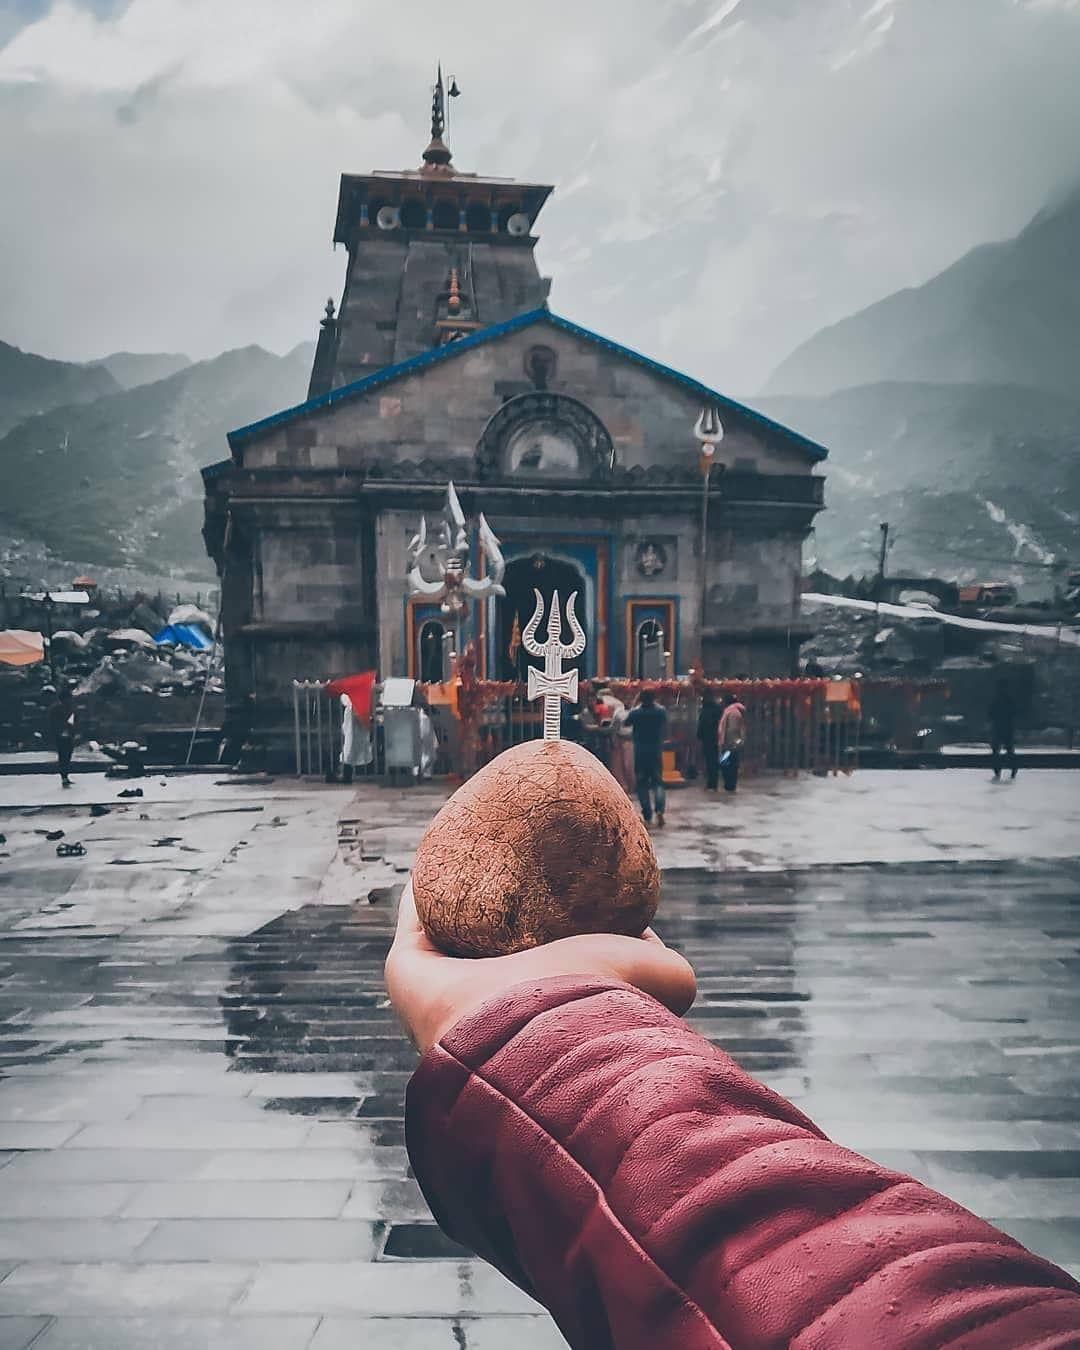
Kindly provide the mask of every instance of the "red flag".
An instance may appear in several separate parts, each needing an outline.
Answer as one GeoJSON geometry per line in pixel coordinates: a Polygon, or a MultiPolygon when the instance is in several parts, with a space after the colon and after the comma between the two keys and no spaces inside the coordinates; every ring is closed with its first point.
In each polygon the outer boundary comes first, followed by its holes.
{"type": "Polygon", "coordinates": [[[354,675],[343,677],[328,684],[326,688],[328,694],[335,696],[346,695],[352,705],[354,714],[364,722],[369,722],[371,718],[373,689],[376,681],[377,672],[373,670],[354,675]]]}

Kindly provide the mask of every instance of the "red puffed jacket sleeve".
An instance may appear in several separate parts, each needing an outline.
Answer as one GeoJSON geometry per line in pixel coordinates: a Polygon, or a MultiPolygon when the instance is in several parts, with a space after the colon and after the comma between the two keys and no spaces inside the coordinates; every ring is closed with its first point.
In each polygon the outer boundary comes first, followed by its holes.
{"type": "Polygon", "coordinates": [[[1068,1276],[943,1196],[828,1141],[810,1121],[646,995],[618,983],[561,978],[519,986],[460,1021],[423,1059],[408,1088],[406,1127],[411,1162],[433,1212],[446,1232],[487,1259],[547,1307],[574,1350],[878,1350],[995,1350],[1080,1347],[1080,1288],[1068,1276]]]}

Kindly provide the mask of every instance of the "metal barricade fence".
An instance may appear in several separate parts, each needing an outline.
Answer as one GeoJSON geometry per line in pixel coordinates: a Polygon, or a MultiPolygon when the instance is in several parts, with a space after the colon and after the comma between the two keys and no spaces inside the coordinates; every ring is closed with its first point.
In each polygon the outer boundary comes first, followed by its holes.
{"type": "MultiPolygon", "coordinates": [[[[296,777],[335,778],[341,774],[343,744],[342,719],[343,711],[338,698],[327,694],[328,680],[293,680],[294,761],[296,777]]],[[[352,768],[353,778],[375,777],[383,774],[385,766],[385,744],[380,716],[375,715],[371,727],[372,759],[368,765],[352,768]]]]}
{"type": "Polygon", "coordinates": [[[298,777],[325,775],[325,764],[334,765],[340,756],[340,729],[335,732],[334,723],[327,710],[326,681],[293,680],[294,744],[296,772],[298,777]]]}

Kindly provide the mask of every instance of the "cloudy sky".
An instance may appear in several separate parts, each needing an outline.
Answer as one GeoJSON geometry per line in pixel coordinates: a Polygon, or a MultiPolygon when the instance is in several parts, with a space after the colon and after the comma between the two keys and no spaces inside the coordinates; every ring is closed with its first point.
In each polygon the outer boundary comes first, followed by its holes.
{"type": "Polygon", "coordinates": [[[340,293],[345,255],[330,248],[339,172],[417,166],[426,138],[432,69],[439,56],[462,87],[449,137],[459,168],[558,185],[539,222],[541,270],[554,277],[551,308],[733,393],[752,393],[793,346],[822,326],[902,286],[921,282],[977,243],[1015,233],[1046,201],[1080,179],[1080,0],[546,0],[543,5],[507,5],[504,0],[306,0],[0,0],[0,338],[48,355],[84,360],[116,349],[184,351],[196,359],[254,341],[279,352],[314,336],[325,296],[340,293]]]}

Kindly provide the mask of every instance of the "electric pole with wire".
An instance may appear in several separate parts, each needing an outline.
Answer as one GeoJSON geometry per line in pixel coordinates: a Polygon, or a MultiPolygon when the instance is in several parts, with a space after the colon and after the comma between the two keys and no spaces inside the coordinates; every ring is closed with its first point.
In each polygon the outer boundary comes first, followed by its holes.
{"type": "Polygon", "coordinates": [[[875,624],[874,631],[876,636],[879,630],[880,622],[880,606],[882,593],[884,585],[890,527],[889,522],[881,522],[879,527],[881,532],[881,541],[877,573],[875,583],[874,595],[875,603],[875,624]]]}

